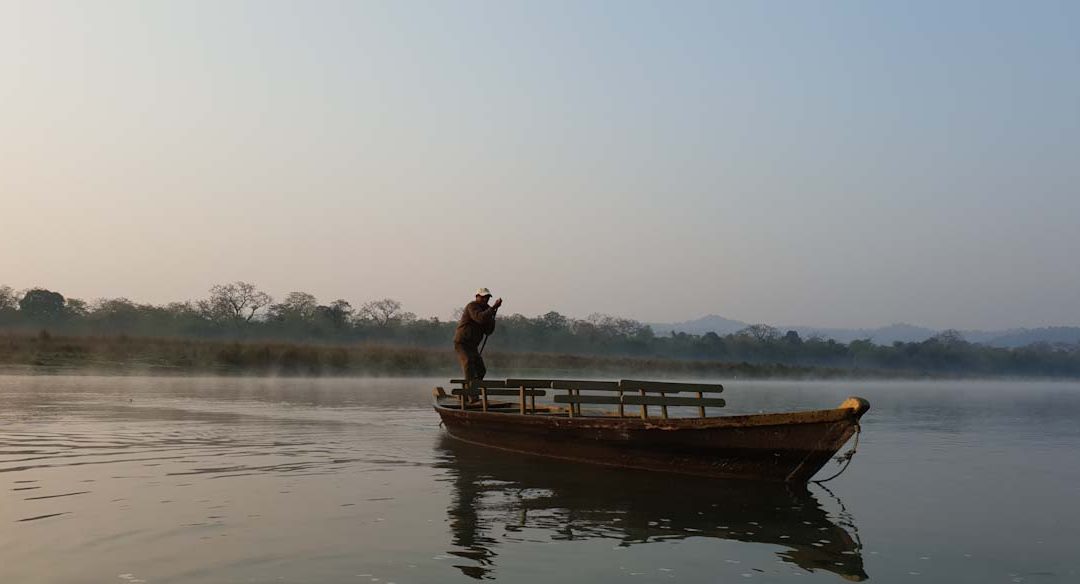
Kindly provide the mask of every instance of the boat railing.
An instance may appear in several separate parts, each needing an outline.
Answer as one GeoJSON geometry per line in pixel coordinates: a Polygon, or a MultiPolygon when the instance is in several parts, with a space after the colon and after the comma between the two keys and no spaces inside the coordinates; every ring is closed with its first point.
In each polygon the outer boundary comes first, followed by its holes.
{"type": "MultiPolygon", "coordinates": [[[[626,417],[626,406],[638,406],[641,419],[649,419],[649,406],[659,406],[662,418],[669,418],[668,407],[697,407],[699,417],[707,417],[706,408],[725,407],[725,399],[704,395],[723,392],[723,385],[717,384],[667,382],[635,380],[605,381],[585,380],[535,379],[510,379],[503,380],[474,380],[454,379],[450,382],[462,386],[452,390],[452,394],[458,397],[461,410],[466,408],[466,398],[479,399],[481,411],[487,412],[492,406],[488,398],[492,396],[517,396],[519,414],[553,413],[551,408],[537,409],[535,397],[547,395],[546,389],[567,392],[553,395],[553,403],[567,405],[565,412],[569,417],[582,416],[581,404],[615,406],[618,417],[626,417]],[[695,393],[697,397],[669,396],[669,394],[695,393]],[[583,392],[614,392],[616,395],[597,395],[583,392]]],[[[555,413],[563,413],[559,408],[555,413]]]]}

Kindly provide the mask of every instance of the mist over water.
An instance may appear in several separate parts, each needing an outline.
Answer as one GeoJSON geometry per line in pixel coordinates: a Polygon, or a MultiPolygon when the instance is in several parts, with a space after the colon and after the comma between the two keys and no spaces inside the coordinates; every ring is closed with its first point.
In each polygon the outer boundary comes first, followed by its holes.
{"type": "Polygon", "coordinates": [[[517,582],[549,582],[553,576],[596,582],[806,581],[1075,582],[1080,576],[1080,507],[1074,503],[1080,478],[1080,384],[1015,382],[913,383],[820,383],[728,381],[726,394],[731,413],[831,407],[848,395],[862,395],[872,403],[853,465],[826,489],[696,480],[530,459],[458,444],[444,436],[429,403],[433,379],[311,379],[0,376],[0,582],[468,582],[478,578],[517,582]]]}

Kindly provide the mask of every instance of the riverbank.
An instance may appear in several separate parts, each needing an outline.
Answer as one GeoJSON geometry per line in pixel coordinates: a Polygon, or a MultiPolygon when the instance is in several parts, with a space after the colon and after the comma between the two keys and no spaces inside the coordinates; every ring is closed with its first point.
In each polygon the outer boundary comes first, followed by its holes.
{"type": "MultiPolygon", "coordinates": [[[[9,334],[0,336],[0,370],[27,373],[62,373],[95,372],[115,374],[204,374],[312,376],[457,376],[459,371],[453,350],[379,344],[332,345],[287,343],[272,341],[227,341],[111,336],[66,336],[9,334]]],[[[631,357],[502,352],[489,349],[485,354],[489,369],[496,376],[520,375],[536,372],[601,376],[674,376],[678,377],[830,379],[852,377],[911,377],[898,372],[856,371],[834,368],[631,357]]]]}

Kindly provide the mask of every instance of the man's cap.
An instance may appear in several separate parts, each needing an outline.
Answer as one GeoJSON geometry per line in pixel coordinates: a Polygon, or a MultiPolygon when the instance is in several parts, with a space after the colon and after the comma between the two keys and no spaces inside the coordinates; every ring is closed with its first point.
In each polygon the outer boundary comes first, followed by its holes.
{"type": "Polygon", "coordinates": [[[476,295],[479,296],[492,296],[492,294],[489,289],[485,287],[481,287],[476,291],[476,295]]]}

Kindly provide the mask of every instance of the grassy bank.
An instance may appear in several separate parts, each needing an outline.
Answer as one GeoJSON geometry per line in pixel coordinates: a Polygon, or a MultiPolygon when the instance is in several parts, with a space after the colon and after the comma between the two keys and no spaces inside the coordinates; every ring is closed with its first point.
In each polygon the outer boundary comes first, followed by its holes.
{"type": "MultiPolygon", "coordinates": [[[[52,373],[93,371],[111,373],[296,375],[458,376],[459,370],[453,350],[374,344],[326,345],[247,341],[235,342],[117,336],[54,336],[44,333],[38,335],[12,334],[0,336],[0,368],[9,371],[52,373]]],[[[485,355],[492,378],[540,371],[582,375],[630,376],[721,377],[760,378],[773,377],[796,378],[834,378],[851,376],[852,372],[842,369],[788,366],[777,364],[730,363],[714,361],[572,355],[547,353],[519,353],[488,350],[485,355]]],[[[860,371],[859,376],[869,376],[872,372],[860,371]]]]}

